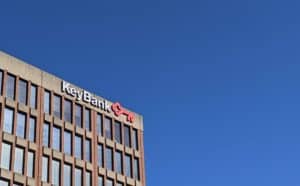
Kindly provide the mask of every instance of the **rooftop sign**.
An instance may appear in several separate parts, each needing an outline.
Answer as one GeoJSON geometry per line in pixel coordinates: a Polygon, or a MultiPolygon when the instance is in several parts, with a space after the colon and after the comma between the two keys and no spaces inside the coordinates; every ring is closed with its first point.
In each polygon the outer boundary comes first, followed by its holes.
{"type": "Polygon", "coordinates": [[[62,92],[66,93],[68,95],[73,97],[78,101],[82,101],[87,103],[94,107],[98,108],[108,113],[112,112],[118,117],[122,115],[124,115],[127,117],[127,121],[131,122],[131,124],[134,120],[134,114],[123,108],[122,108],[121,104],[117,102],[118,103],[111,104],[106,100],[97,98],[93,95],[87,91],[83,90],[80,90],[72,86],[68,83],[64,81],[62,81],[62,92]]]}

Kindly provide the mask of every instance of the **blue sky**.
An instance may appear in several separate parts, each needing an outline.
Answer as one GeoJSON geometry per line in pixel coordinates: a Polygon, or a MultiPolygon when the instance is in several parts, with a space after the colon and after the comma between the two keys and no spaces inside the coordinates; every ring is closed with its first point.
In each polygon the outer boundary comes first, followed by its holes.
{"type": "Polygon", "coordinates": [[[0,13],[0,49],[73,83],[114,101],[120,101],[124,105],[144,115],[147,186],[300,186],[300,91],[299,87],[300,71],[300,44],[299,1],[234,0],[224,1],[219,0],[183,1],[169,0],[137,1],[130,1],[46,2],[20,1],[1,2],[0,13]]]}

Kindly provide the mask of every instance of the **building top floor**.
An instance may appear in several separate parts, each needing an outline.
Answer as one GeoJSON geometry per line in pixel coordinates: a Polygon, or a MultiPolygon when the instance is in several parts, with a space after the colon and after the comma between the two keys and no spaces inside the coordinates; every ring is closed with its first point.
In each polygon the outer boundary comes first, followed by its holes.
{"type": "Polygon", "coordinates": [[[29,81],[34,84],[46,90],[70,100],[72,100],[78,104],[82,105],[97,112],[104,113],[105,115],[132,126],[138,129],[143,131],[143,117],[140,115],[125,108],[118,102],[114,103],[79,87],[40,69],[24,62],[10,55],[0,51],[0,69],[6,71],[10,74],[14,75],[22,79],[29,81]]]}

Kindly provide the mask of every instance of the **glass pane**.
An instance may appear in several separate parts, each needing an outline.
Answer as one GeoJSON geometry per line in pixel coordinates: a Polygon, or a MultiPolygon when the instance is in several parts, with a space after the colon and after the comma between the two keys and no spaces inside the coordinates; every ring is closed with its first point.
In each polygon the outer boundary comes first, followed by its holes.
{"type": "Polygon", "coordinates": [[[3,80],[3,71],[0,70],[0,96],[2,94],[2,90],[3,80]]]}
{"type": "Polygon", "coordinates": [[[135,128],[133,131],[133,148],[136,150],[138,150],[138,132],[135,128]]]}
{"type": "Polygon", "coordinates": [[[81,127],[82,127],[82,106],[76,104],[75,113],[75,122],[76,126],[81,127]]]}
{"type": "Polygon", "coordinates": [[[91,180],[92,182],[91,173],[87,171],[86,174],[86,185],[84,186],[91,186],[92,185],[91,180]]]}
{"type": "Polygon", "coordinates": [[[71,186],[72,175],[71,170],[71,168],[72,170],[71,165],[69,165],[65,164],[64,167],[64,186],[71,186]]]}
{"type": "Polygon", "coordinates": [[[48,182],[48,169],[49,161],[48,157],[44,156],[43,155],[42,162],[42,181],[47,182],[48,182]]]}
{"type": "Polygon", "coordinates": [[[130,155],[126,155],[125,158],[125,175],[128,177],[132,177],[131,172],[132,168],[131,167],[131,156],[130,155]]]}
{"type": "Polygon", "coordinates": [[[14,100],[15,98],[15,80],[16,82],[15,77],[16,76],[8,75],[6,86],[6,97],[7,97],[14,100]]]}
{"type": "Polygon", "coordinates": [[[113,180],[107,179],[106,182],[106,186],[113,186],[113,180]]]}
{"type": "Polygon", "coordinates": [[[32,117],[30,117],[29,128],[29,139],[31,142],[35,142],[35,137],[36,123],[36,118],[32,117]]]}
{"type": "Polygon", "coordinates": [[[139,172],[139,161],[136,157],[134,160],[134,178],[138,180],[140,179],[139,172]]]}
{"type": "Polygon", "coordinates": [[[44,95],[44,111],[46,114],[50,114],[50,101],[51,103],[50,98],[50,92],[45,90],[44,95]]]}
{"type": "Polygon", "coordinates": [[[118,151],[116,151],[115,156],[116,161],[115,159],[116,163],[116,172],[120,174],[122,174],[123,173],[122,168],[123,170],[122,161],[122,153],[118,151]]]}
{"type": "Polygon", "coordinates": [[[57,127],[53,127],[53,139],[52,137],[53,143],[53,149],[54,149],[58,151],[62,150],[61,149],[61,129],[57,127]]]}
{"type": "Polygon", "coordinates": [[[98,154],[97,152],[98,158],[97,157],[98,160],[98,165],[99,167],[103,167],[103,146],[100,144],[98,144],[98,154]]]}
{"type": "Polygon", "coordinates": [[[78,136],[75,136],[75,157],[79,159],[82,159],[82,137],[78,136]]]}
{"type": "Polygon", "coordinates": [[[89,109],[85,109],[85,128],[89,131],[91,131],[91,111],[89,109]]]}
{"type": "Polygon", "coordinates": [[[102,176],[98,176],[98,186],[103,186],[103,177],[102,176]]]}
{"type": "Polygon", "coordinates": [[[15,157],[14,168],[14,172],[21,174],[23,174],[23,170],[24,156],[24,149],[16,147],[15,152],[15,157]]]}
{"type": "Polygon", "coordinates": [[[55,160],[52,160],[52,184],[55,186],[59,186],[60,178],[60,162],[55,160]]]}
{"type": "Polygon", "coordinates": [[[19,102],[25,104],[26,106],[27,102],[27,82],[22,80],[19,80],[18,91],[18,100],[19,102]]]}
{"type": "Polygon", "coordinates": [[[31,85],[30,101],[30,107],[33,108],[37,108],[36,99],[37,101],[37,87],[35,85],[31,85]]]}
{"type": "Polygon", "coordinates": [[[82,186],[82,170],[77,168],[75,168],[75,186],[82,186]]]}
{"type": "Polygon", "coordinates": [[[102,133],[102,114],[99,114],[98,112],[96,120],[97,126],[97,131],[99,136],[100,136],[104,135],[102,133]]]}
{"type": "Polygon", "coordinates": [[[123,172],[122,156],[122,152],[116,151],[116,155],[115,153],[116,157],[116,169],[117,173],[122,174],[123,172]]]}
{"type": "Polygon", "coordinates": [[[115,141],[118,143],[122,143],[121,138],[121,123],[116,121],[115,122],[115,126],[114,124],[115,128],[115,141]]]}
{"type": "Polygon", "coordinates": [[[13,116],[14,114],[14,110],[9,108],[5,108],[4,115],[4,123],[3,130],[8,133],[12,134],[13,130],[13,122],[14,120],[13,116]]]}
{"type": "Polygon", "coordinates": [[[106,150],[106,168],[109,170],[113,170],[113,153],[111,148],[107,147],[106,150]]]}
{"type": "Polygon", "coordinates": [[[23,113],[18,112],[17,117],[17,124],[16,135],[21,138],[25,138],[26,121],[26,115],[23,113]]]}
{"type": "Polygon", "coordinates": [[[69,154],[67,155],[71,155],[72,151],[72,138],[71,140],[72,136],[71,132],[67,131],[64,131],[64,153],[69,154]]]}
{"type": "Polygon", "coordinates": [[[87,161],[91,162],[91,140],[87,139],[86,138],[85,149],[86,149],[85,154],[86,158],[85,156],[86,160],[87,161]]]}
{"type": "Polygon", "coordinates": [[[105,117],[104,121],[105,129],[105,134],[106,136],[105,137],[109,139],[112,139],[112,120],[109,118],[105,117]]]}
{"type": "Polygon", "coordinates": [[[125,142],[125,146],[130,147],[131,147],[130,132],[130,127],[128,126],[124,126],[124,136],[125,134],[124,138],[125,142]]]}
{"type": "Polygon", "coordinates": [[[9,181],[3,180],[1,178],[0,183],[0,185],[3,186],[9,186],[9,181]]]}
{"type": "Polygon", "coordinates": [[[61,118],[61,96],[59,96],[55,95],[54,98],[54,103],[53,107],[54,109],[53,113],[54,111],[54,116],[58,118],[61,118]]]}
{"type": "Polygon", "coordinates": [[[65,121],[70,122],[68,123],[72,123],[72,102],[68,100],[65,99],[64,104],[64,117],[65,121]]]}
{"type": "Polygon", "coordinates": [[[1,157],[1,168],[5,169],[10,170],[11,153],[11,144],[4,143],[2,144],[1,157]]]}
{"type": "Polygon", "coordinates": [[[48,123],[44,123],[43,128],[43,144],[45,147],[49,147],[49,134],[50,130],[49,129],[50,125],[48,123]]]}
{"type": "Polygon", "coordinates": [[[34,165],[35,167],[34,162],[34,153],[32,152],[28,152],[27,163],[27,176],[30,177],[34,177],[34,165]]]}

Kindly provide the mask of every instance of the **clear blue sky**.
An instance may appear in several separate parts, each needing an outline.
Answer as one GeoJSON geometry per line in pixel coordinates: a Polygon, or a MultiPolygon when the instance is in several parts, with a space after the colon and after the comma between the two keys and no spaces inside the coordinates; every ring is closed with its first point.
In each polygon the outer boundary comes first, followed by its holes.
{"type": "Polygon", "coordinates": [[[147,182],[147,186],[300,186],[300,178],[300,23],[299,1],[231,0],[205,0],[185,1],[167,0],[133,1],[86,1],[82,4],[76,1],[39,2],[27,1],[0,2],[0,49],[71,82],[114,101],[118,100],[128,107],[144,115],[147,182]]]}

